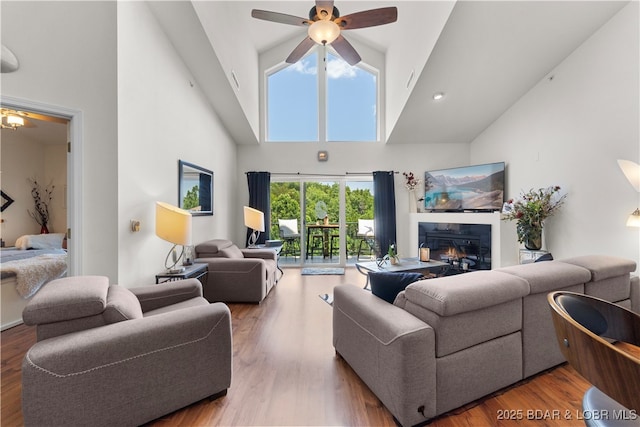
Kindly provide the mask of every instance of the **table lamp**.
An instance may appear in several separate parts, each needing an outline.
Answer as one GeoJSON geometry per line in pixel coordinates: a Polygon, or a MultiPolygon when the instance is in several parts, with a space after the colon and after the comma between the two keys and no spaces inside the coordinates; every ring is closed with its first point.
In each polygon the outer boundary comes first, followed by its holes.
{"type": "Polygon", "coordinates": [[[244,205],[244,223],[246,227],[252,229],[253,231],[249,237],[248,242],[248,247],[250,248],[255,247],[260,233],[265,231],[264,214],[263,212],[253,208],[244,205]]]}
{"type": "MultiPolygon", "coordinates": [[[[620,168],[629,182],[637,192],[640,192],[640,165],[632,161],[619,159],[618,164],[620,168]]],[[[630,227],[640,227],[640,208],[632,212],[628,218],[626,225],[630,227]]]]}
{"type": "Polygon", "coordinates": [[[165,267],[169,273],[173,274],[183,272],[185,267],[180,267],[176,268],[176,266],[184,254],[184,247],[191,245],[192,228],[191,223],[192,218],[191,213],[187,211],[163,202],[156,202],[156,235],[166,241],[173,243],[173,247],[169,252],[165,260],[165,267]],[[178,245],[182,246],[182,251],[178,257],[175,249],[178,245]],[[169,265],[169,257],[172,256],[173,264],[169,265]]]}

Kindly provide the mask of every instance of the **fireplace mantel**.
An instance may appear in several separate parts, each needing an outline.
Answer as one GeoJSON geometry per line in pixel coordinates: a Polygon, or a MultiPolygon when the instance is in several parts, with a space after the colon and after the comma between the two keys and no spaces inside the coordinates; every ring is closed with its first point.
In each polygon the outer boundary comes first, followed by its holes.
{"type": "Polygon", "coordinates": [[[501,265],[501,226],[502,224],[500,212],[434,212],[430,213],[410,213],[410,219],[409,240],[411,248],[418,248],[419,230],[418,226],[420,222],[445,223],[476,224],[487,224],[491,225],[491,250],[492,268],[499,268],[501,265]]]}

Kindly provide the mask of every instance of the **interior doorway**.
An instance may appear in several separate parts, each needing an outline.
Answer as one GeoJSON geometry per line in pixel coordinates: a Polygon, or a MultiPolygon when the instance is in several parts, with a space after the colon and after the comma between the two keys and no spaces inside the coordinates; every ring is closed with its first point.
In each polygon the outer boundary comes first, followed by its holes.
{"type": "MultiPolygon", "coordinates": [[[[66,244],[68,253],[68,276],[82,275],[82,237],[80,233],[81,227],[82,211],[81,198],[82,166],[81,162],[82,156],[82,113],[77,110],[12,97],[2,96],[0,100],[0,108],[21,113],[25,119],[25,124],[16,130],[5,129],[1,132],[24,132],[46,144],[61,144],[63,152],[67,151],[60,164],[64,164],[64,182],[62,191],[58,193],[66,211],[63,230],[53,230],[57,232],[64,232],[67,236],[66,244]]],[[[9,179],[3,173],[3,180],[9,179]]]]}

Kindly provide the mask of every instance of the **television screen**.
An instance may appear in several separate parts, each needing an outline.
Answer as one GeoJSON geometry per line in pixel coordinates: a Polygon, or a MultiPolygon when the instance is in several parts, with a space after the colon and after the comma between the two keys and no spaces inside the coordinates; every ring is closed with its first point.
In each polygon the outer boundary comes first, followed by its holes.
{"type": "Polygon", "coordinates": [[[482,211],[488,211],[501,210],[504,202],[505,162],[495,163],[431,171],[425,172],[425,192],[424,205],[427,210],[436,211],[461,211],[465,210],[482,211]]]}

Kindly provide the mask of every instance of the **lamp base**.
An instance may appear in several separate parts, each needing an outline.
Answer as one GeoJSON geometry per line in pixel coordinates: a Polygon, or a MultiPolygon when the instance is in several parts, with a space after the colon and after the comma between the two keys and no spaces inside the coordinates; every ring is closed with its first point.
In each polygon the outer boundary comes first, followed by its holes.
{"type": "Polygon", "coordinates": [[[254,230],[250,235],[248,241],[247,248],[255,248],[257,243],[260,232],[259,230],[254,230]]]}
{"type": "Polygon", "coordinates": [[[171,274],[177,274],[182,273],[185,271],[185,267],[181,267],[177,268],[171,268],[166,271],[171,274]]]}

